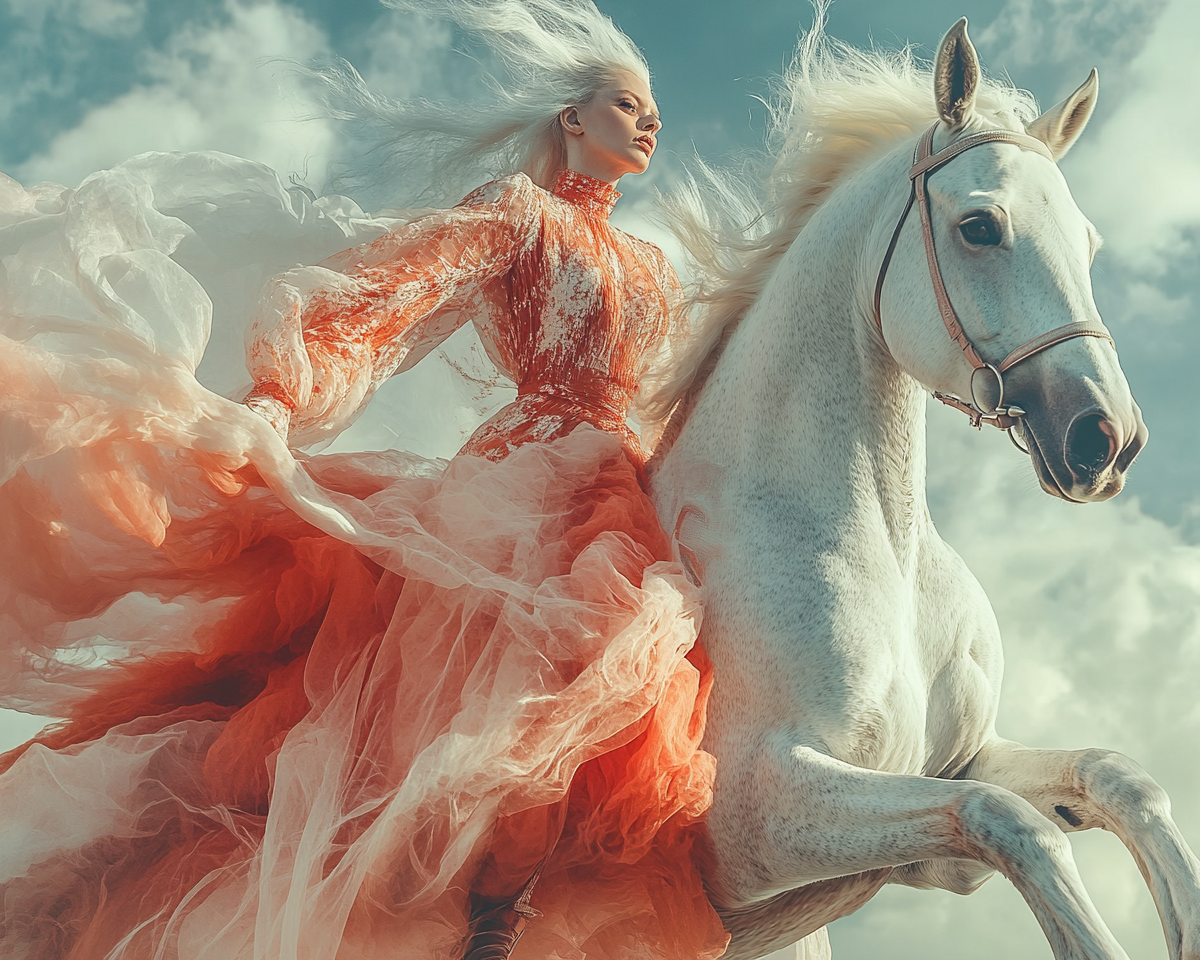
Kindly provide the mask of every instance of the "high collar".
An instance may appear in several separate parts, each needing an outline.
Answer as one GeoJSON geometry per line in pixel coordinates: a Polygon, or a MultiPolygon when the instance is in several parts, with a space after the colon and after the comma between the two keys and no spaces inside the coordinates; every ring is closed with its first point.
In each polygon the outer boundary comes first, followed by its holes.
{"type": "Polygon", "coordinates": [[[565,169],[560,174],[552,191],[553,195],[581,208],[591,215],[607,219],[610,215],[621,194],[612,184],[571,169],[565,169]]]}

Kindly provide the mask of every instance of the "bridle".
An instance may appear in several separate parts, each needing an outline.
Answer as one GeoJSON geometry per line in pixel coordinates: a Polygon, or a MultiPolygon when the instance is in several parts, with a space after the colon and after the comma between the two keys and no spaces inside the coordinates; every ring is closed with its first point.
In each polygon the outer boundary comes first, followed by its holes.
{"type": "Polygon", "coordinates": [[[1015,444],[1011,430],[1026,413],[1016,405],[1005,405],[1003,374],[1019,363],[1055,345],[1077,337],[1098,337],[1113,342],[1109,331],[1100,322],[1074,321],[1034,337],[1014,349],[996,364],[984,360],[965,333],[948,296],[938,263],[932,230],[927,182],[930,175],[966,150],[991,142],[1008,143],[1036,152],[1055,163],[1053,155],[1043,142],[1026,134],[1002,130],[981,131],[960,138],[936,153],[932,152],[933,139],[941,121],[937,121],[918,140],[909,177],[911,185],[908,200],[893,232],[878,274],[874,296],[874,319],[882,337],[881,296],[886,273],[908,215],[914,204],[918,206],[930,275],[939,310],[948,334],[959,346],[972,368],[970,401],[935,391],[933,397],[966,414],[977,429],[984,421],[1007,431],[1015,444]],[[983,370],[989,370],[997,380],[998,399],[990,411],[980,404],[976,389],[976,376],[983,370]]]}

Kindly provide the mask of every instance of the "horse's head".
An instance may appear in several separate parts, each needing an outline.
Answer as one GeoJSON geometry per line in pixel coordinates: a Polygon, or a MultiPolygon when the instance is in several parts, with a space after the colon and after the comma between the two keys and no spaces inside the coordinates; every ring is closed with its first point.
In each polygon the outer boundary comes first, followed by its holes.
{"type": "Polygon", "coordinates": [[[926,146],[928,175],[913,167],[912,209],[896,233],[884,283],[878,291],[881,329],[892,355],[905,370],[946,398],[958,398],[1012,431],[1027,447],[1040,483],[1047,492],[1074,501],[1099,501],[1119,493],[1128,467],[1147,440],[1147,430],[1093,301],[1089,272],[1100,238],[1075,203],[1056,163],[1079,137],[1094,107],[1099,86],[1095,70],[1077,91],[1022,130],[1014,119],[1003,124],[976,111],[981,70],[963,19],[944,37],[935,62],[934,85],[940,123],[926,146]],[[1004,128],[1016,134],[991,140],[979,134],[1004,128]]]}

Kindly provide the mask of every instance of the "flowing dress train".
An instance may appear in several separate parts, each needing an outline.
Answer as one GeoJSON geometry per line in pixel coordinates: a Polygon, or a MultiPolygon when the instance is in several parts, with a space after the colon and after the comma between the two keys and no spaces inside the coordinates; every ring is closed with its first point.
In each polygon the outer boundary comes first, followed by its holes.
{"type": "Polygon", "coordinates": [[[456,958],[473,902],[512,896],[548,855],[532,904],[542,912],[518,944],[515,960],[674,960],[719,957],[728,939],[705,896],[695,857],[711,795],[714,760],[699,748],[712,670],[697,642],[698,592],[682,573],[641,484],[642,452],[625,419],[641,368],[671,334],[678,284],[662,252],[608,224],[616,190],[569,170],[549,192],[520,175],[485,185],[454,208],[391,221],[372,220],[341,200],[309,201],[259,166],[216,154],[147,155],[90,178],[75,190],[0,180],[0,527],[6,563],[0,577],[0,705],[64,718],[0,760],[0,953],[14,960],[456,958]],[[413,365],[464,322],[473,321],[492,360],[517,386],[517,399],[480,428],[450,463],[393,451],[294,457],[264,419],[197,381],[213,308],[236,301],[274,272],[252,319],[248,367],[257,391],[291,408],[293,447],[336,436],[388,377],[413,365]]]}

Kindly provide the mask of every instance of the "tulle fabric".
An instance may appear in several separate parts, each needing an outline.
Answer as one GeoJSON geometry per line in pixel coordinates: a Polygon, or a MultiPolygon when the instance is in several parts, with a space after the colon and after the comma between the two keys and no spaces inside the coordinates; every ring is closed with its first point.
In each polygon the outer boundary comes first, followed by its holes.
{"type": "Polygon", "coordinates": [[[500,462],[464,455],[447,464],[393,451],[295,459],[263,420],[198,381],[214,305],[233,328],[246,320],[253,290],[290,257],[309,263],[389,227],[340,201],[310,202],[258,166],[215,155],[140,158],[69,191],[0,181],[0,536],[10,562],[0,572],[0,697],[5,705],[66,719],[5,759],[0,782],[0,893],[6,958],[455,958],[472,896],[510,897],[552,848],[533,903],[542,910],[514,954],[517,959],[718,957],[727,939],[706,900],[692,854],[711,795],[713,760],[699,749],[711,669],[697,645],[697,592],[679,571],[621,440],[585,424],[551,443],[521,444],[500,462]]]}

